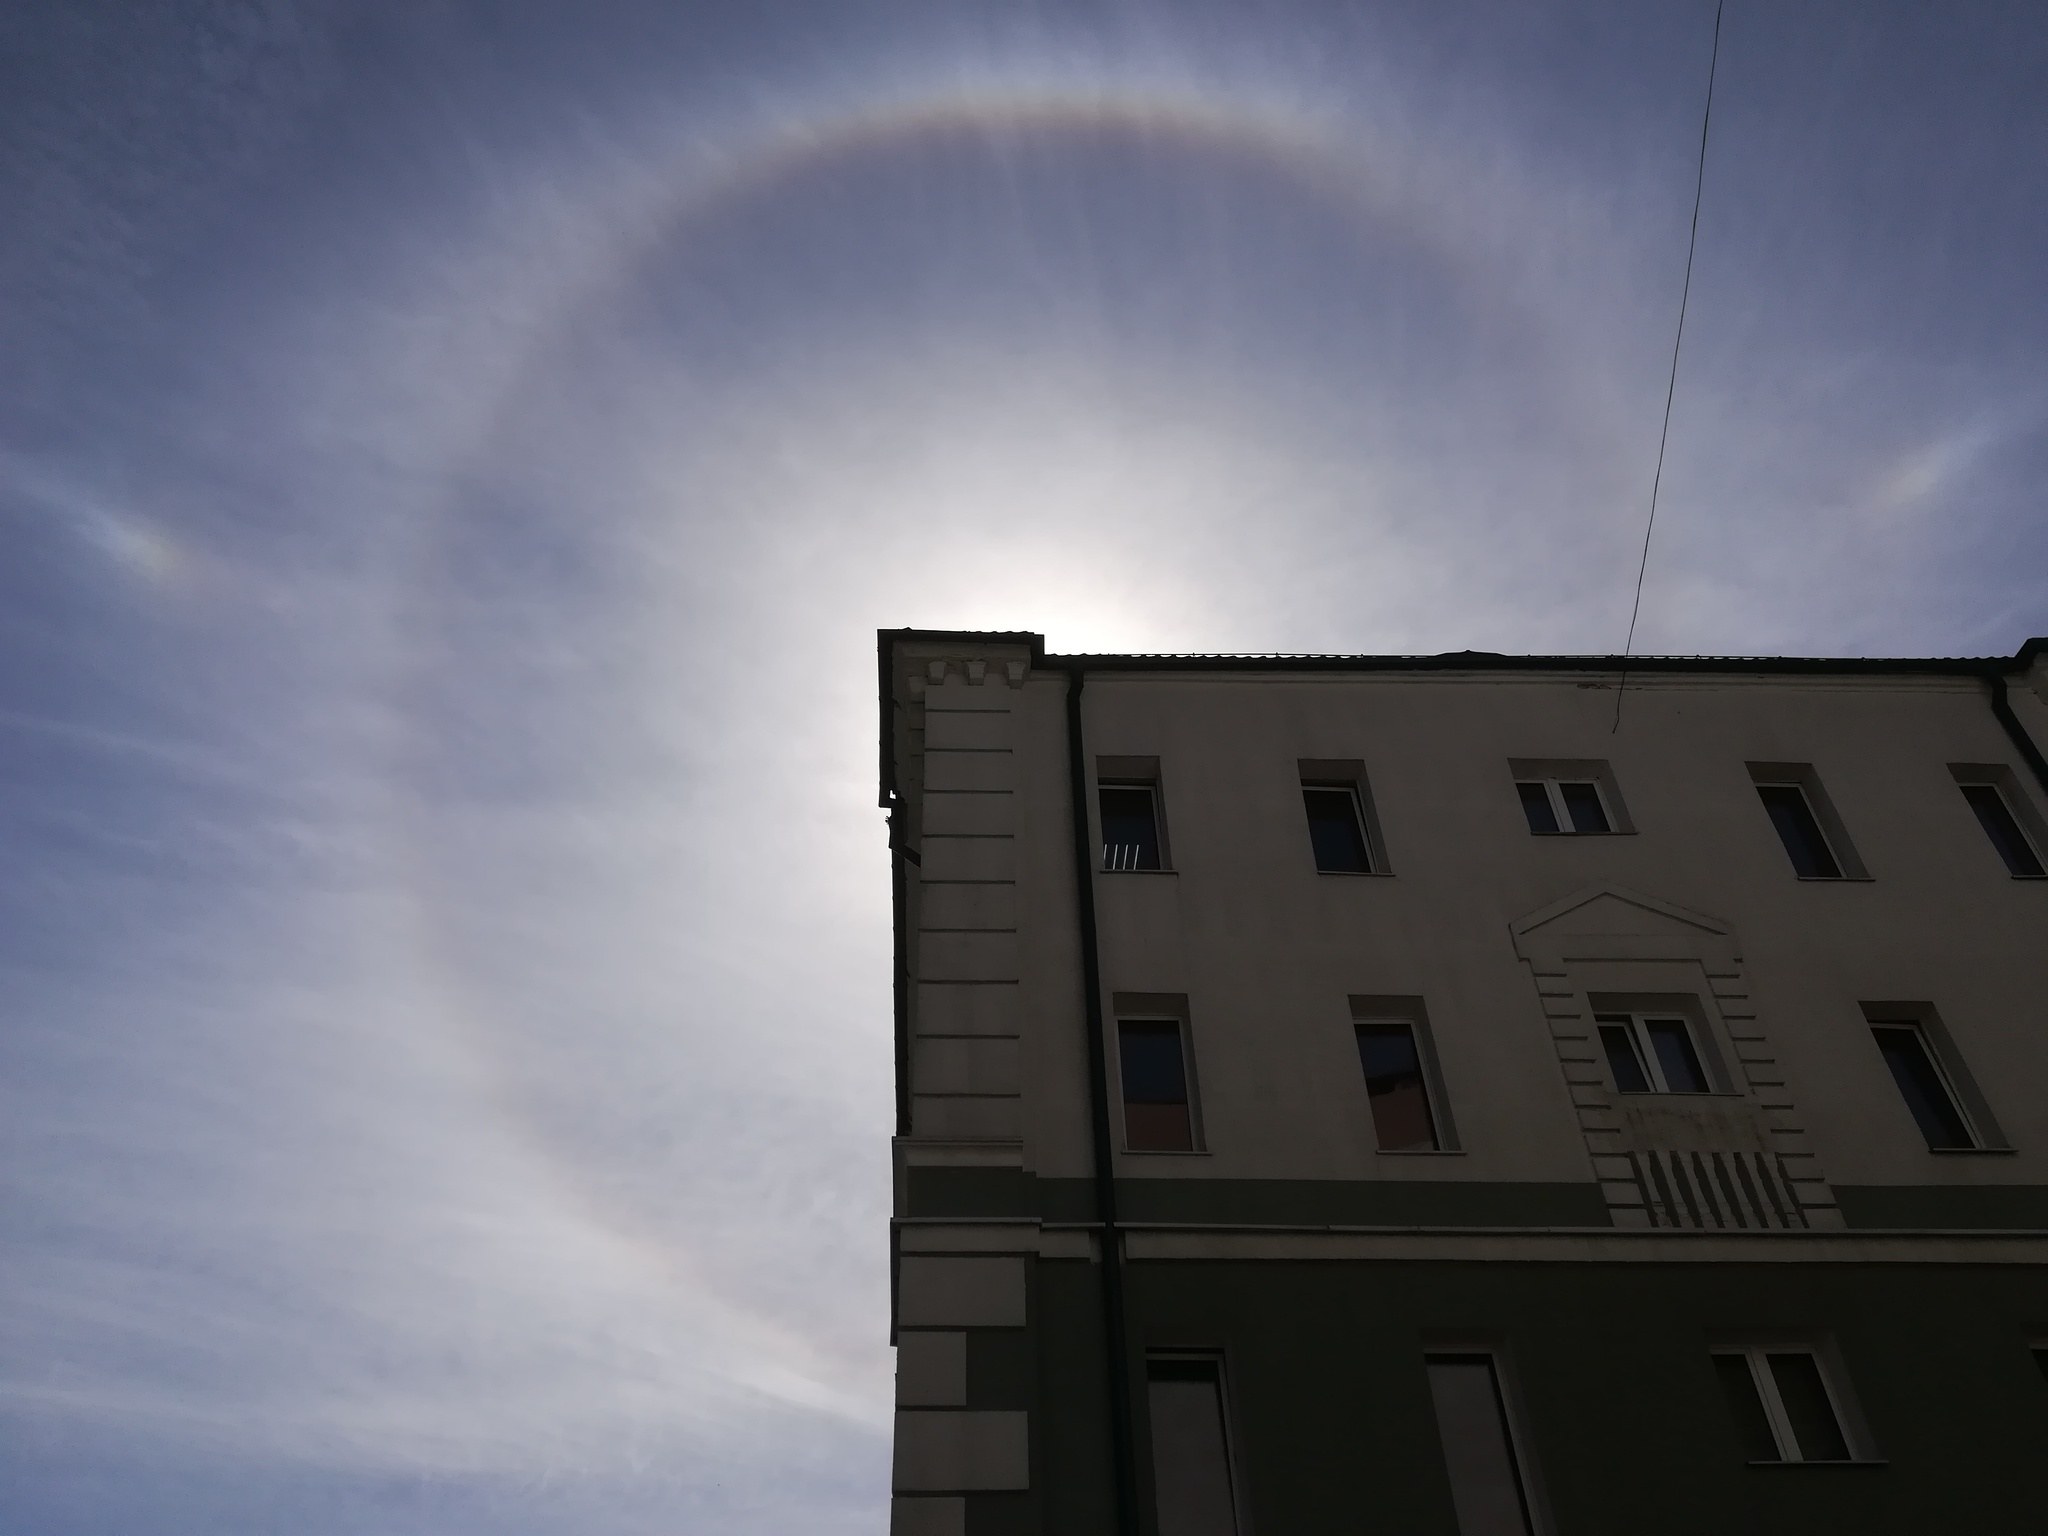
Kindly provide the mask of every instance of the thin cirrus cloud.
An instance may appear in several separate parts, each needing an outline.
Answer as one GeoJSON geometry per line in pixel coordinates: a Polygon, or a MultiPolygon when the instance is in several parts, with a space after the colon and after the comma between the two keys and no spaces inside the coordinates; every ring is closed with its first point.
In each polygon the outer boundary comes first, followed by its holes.
{"type": "MultiPolygon", "coordinates": [[[[4,833],[6,1304],[0,1311],[0,1524],[36,1529],[565,1531],[875,1529],[886,1497],[890,918],[872,776],[875,627],[1037,628],[1059,649],[1612,650],[1625,630],[1675,316],[1709,11],[1453,6],[1211,8],[644,8],[587,6],[567,33],[538,8],[363,14],[277,6],[223,21],[30,36],[48,62],[21,160],[43,221],[2,252],[15,372],[0,410],[4,833]],[[93,100],[122,101],[165,128],[141,151],[93,100]]],[[[1974,59],[1967,93],[1926,72],[1922,18],[1872,10],[1862,53],[1820,49],[1803,20],[1734,7],[1644,637],[1649,649],[2005,650],[2040,621],[2037,480],[2040,313],[2002,253],[2039,247],[2032,216],[1886,137],[1901,113],[1941,123],[1949,161],[2005,154],[1990,123],[2029,115],[2034,30],[1943,38],[1974,59]],[[1847,148],[1885,144],[1886,199],[1857,201],[1847,148]],[[1899,207],[1947,242],[1873,240],[1899,207]],[[1827,85],[1837,117],[1815,119],[1787,58],[1827,85]]]]}

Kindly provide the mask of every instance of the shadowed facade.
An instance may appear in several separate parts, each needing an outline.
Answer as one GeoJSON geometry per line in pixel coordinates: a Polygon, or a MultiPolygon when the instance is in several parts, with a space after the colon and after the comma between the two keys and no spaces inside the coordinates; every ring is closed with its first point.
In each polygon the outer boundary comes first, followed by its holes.
{"type": "Polygon", "coordinates": [[[1050,656],[1032,634],[881,633],[882,783],[895,869],[899,1088],[893,1318],[899,1361],[893,1528],[901,1536],[1057,1531],[1203,1536],[1380,1529],[1480,1536],[1603,1531],[2034,1530],[2048,1493],[2048,915],[2045,643],[1993,660],[1634,659],[1618,732],[1613,658],[1050,656]]]}

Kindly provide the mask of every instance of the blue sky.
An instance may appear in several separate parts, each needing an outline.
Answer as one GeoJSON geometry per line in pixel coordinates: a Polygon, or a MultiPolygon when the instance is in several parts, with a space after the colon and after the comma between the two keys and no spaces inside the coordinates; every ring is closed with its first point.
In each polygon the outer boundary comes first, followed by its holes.
{"type": "MultiPolygon", "coordinates": [[[[1038,628],[1063,648],[1614,651],[1625,634],[1683,267],[1712,4],[1665,4],[444,4],[86,4],[16,8],[0,34],[0,903],[0,1527],[29,1533],[879,1531],[887,1474],[888,898],[871,763],[876,626],[1038,628]]],[[[2048,25],[2036,6],[1732,3],[1726,20],[1691,307],[1638,650],[1990,655],[2048,629],[2048,302],[2048,25]]]]}

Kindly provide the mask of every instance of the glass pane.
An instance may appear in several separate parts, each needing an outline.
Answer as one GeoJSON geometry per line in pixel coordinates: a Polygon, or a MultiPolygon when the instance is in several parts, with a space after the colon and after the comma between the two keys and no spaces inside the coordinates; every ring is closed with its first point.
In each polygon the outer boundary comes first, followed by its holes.
{"type": "Polygon", "coordinates": [[[1181,1030],[1177,1021],[1121,1021],[1119,1025],[1120,1056],[1127,1146],[1134,1150],[1192,1150],[1192,1124],[1188,1106],[1181,1030]]]}
{"type": "Polygon", "coordinates": [[[1532,833],[1555,833],[1560,831],[1545,785],[1540,782],[1518,782],[1516,787],[1532,833]]]}
{"type": "Polygon", "coordinates": [[[1653,1090],[1635,1046],[1632,1029],[1625,1023],[1601,1024],[1599,1032],[1617,1088],[1622,1093],[1647,1093],[1653,1090]]]}
{"type": "Polygon", "coordinates": [[[1187,1359],[1153,1359],[1146,1365],[1158,1536],[1235,1536],[1238,1532],[1220,1388],[1220,1374],[1216,1362],[1187,1359]]]}
{"type": "Polygon", "coordinates": [[[1143,786],[1103,786],[1099,790],[1105,870],[1155,870],[1161,868],[1160,852],[1153,789],[1143,786]]]}
{"type": "Polygon", "coordinates": [[[1370,872],[1369,850],[1359,822],[1356,797],[1351,790],[1344,788],[1319,788],[1304,786],[1303,792],[1317,869],[1330,872],[1370,872]]]}
{"type": "Polygon", "coordinates": [[[1531,1526],[1492,1359],[1484,1355],[1430,1357],[1426,1364],[1461,1536],[1530,1536],[1531,1526]]]}
{"type": "Polygon", "coordinates": [[[1967,1126],[1953,1102],[1926,1047],[1925,1040],[1917,1024],[1875,1025],[1873,1034],[1908,1107],[1931,1148],[1967,1148],[1975,1145],[1967,1126]]]}
{"type": "Polygon", "coordinates": [[[1997,788],[1989,784],[1962,785],[1962,791],[2013,876],[2021,878],[2041,878],[2044,874],[2043,865],[2021,830],[2010,808],[1997,788]]]}
{"type": "Polygon", "coordinates": [[[1744,1458],[1751,1461],[1777,1461],[1783,1459],[1757,1389],[1748,1357],[1740,1354],[1716,1354],[1712,1358],[1744,1458]]]}
{"type": "Polygon", "coordinates": [[[1598,790],[1593,783],[1560,782],[1559,791],[1572,824],[1572,830],[1577,833],[1604,833],[1611,830],[1598,790]]]}
{"type": "Polygon", "coordinates": [[[1411,1026],[1405,1023],[1359,1024],[1357,1038],[1379,1149],[1387,1151],[1434,1150],[1439,1148],[1425,1082],[1411,1026]]]}
{"type": "Polygon", "coordinates": [[[1800,1459],[1808,1461],[1837,1461],[1850,1459],[1848,1450],[1814,1355],[1803,1351],[1794,1353],[1771,1353],[1766,1356],[1781,1402],[1799,1448],[1800,1459]]]}
{"type": "Polygon", "coordinates": [[[1710,1090],[1685,1023],[1678,1019],[1653,1019],[1645,1021],[1645,1026],[1668,1092],[1681,1093],[1703,1093],[1710,1090]]]}
{"type": "Polygon", "coordinates": [[[1840,878],[1840,870],[1802,791],[1797,785],[1758,785],[1758,792],[1799,876],[1811,878],[1840,878]]]}

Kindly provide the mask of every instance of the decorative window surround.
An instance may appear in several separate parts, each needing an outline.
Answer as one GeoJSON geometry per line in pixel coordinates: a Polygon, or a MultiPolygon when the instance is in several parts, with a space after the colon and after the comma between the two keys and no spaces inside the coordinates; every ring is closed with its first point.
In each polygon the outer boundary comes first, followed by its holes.
{"type": "Polygon", "coordinates": [[[1616,1226],[1701,1229],[1840,1229],[1844,1222],[1754,1007],[1739,945],[1729,926],[1717,919],[1609,884],[1582,890],[1510,924],[1517,954],[1528,964],[1594,1169],[1616,1226]],[[1731,1092],[1709,1095],[1623,1097],[1612,1090],[1594,1020],[1594,999],[1647,994],[1687,998],[1701,1011],[1705,1048],[1725,1051],[1731,1092]]]}

